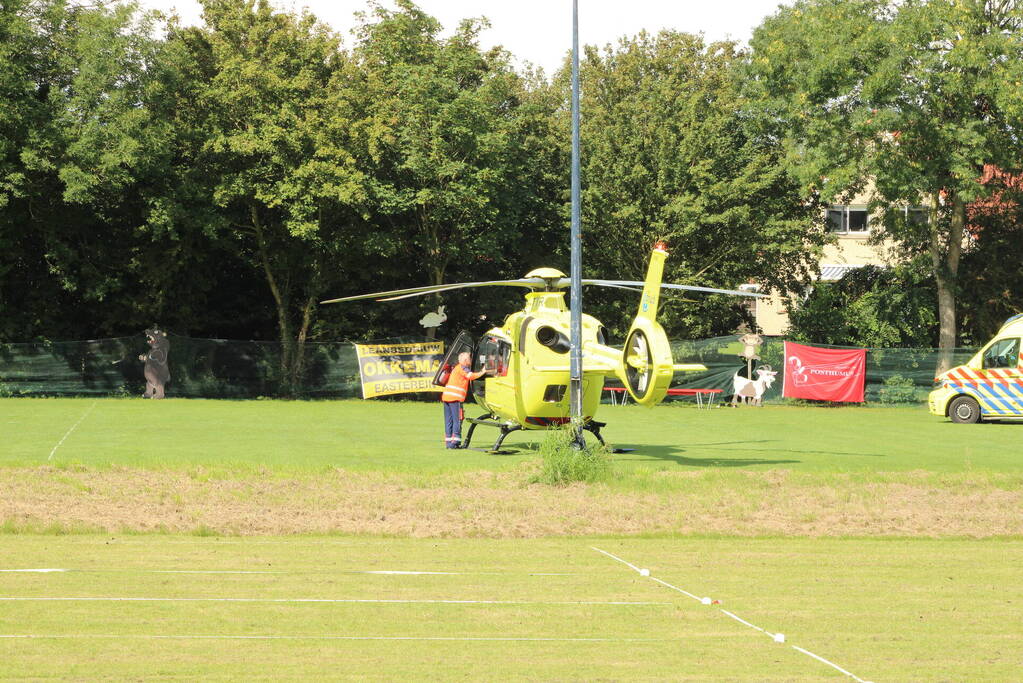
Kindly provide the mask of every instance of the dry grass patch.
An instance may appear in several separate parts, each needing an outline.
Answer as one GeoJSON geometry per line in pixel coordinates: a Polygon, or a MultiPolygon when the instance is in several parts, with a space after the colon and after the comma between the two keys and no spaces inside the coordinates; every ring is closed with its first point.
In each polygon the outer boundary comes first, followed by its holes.
{"type": "Polygon", "coordinates": [[[263,473],[216,474],[197,469],[189,472],[127,468],[97,470],[39,467],[0,469],[0,522],[6,530],[101,529],[110,532],[173,532],[253,535],[311,533],[379,534],[418,537],[525,537],[614,534],[695,534],[809,536],[882,536],[981,537],[1023,535],[1023,494],[1014,475],[989,474],[951,477],[922,472],[879,474],[869,481],[852,475],[816,475],[786,471],[707,473],[658,473],[637,490],[620,481],[611,484],[574,484],[559,488],[527,483],[533,469],[504,473],[480,472],[431,476],[339,471],[284,477],[263,473]]]}

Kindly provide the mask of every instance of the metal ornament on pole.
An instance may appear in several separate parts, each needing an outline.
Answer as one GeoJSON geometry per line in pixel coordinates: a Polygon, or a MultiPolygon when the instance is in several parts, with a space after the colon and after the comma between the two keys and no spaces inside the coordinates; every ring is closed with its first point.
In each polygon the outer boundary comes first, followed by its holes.
{"type": "Polygon", "coordinates": [[[579,60],[578,20],[578,0],[573,0],[572,99],[572,151],[571,184],[571,221],[570,322],[570,413],[575,445],[583,447],[583,409],[582,335],[581,312],[582,308],[580,196],[580,131],[579,60]]]}

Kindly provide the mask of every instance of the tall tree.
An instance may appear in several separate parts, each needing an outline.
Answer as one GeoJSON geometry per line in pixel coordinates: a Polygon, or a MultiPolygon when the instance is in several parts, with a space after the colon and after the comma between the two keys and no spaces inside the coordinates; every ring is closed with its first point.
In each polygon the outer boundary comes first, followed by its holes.
{"type": "Polygon", "coordinates": [[[962,258],[961,286],[962,334],[964,345],[979,346],[989,340],[1009,317],[1023,311],[1023,228],[1023,177],[991,172],[987,181],[1000,190],[988,200],[972,204],[968,213],[970,237],[962,258]]]}
{"type": "Polygon", "coordinates": [[[144,104],[160,42],[154,38],[152,17],[138,12],[133,4],[81,6],[58,0],[6,3],[0,11],[0,58],[4,96],[0,111],[0,242],[4,242],[4,266],[0,268],[0,300],[5,309],[3,326],[15,326],[2,335],[19,339],[35,336],[117,333],[133,322],[141,326],[146,307],[138,295],[147,274],[137,255],[136,230],[146,215],[135,188],[151,170],[154,154],[161,146],[160,125],[152,120],[144,104]]]}
{"type": "MultiPolygon", "coordinates": [[[[939,323],[939,347],[950,351],[958,341],[956,301],[969,204],[996,191],[982,180],[985,163],[1009,170],[1023,167],[1023,154],[1018,142],[1021,129],[1019,62],[1023,59],[1023,13],[1015,0],[800,0],[770,18],[754,32],[751,81],[767,104],[787,145],[787,163],[806,189],[818,192],[828,203],[873,185],[872,209],[885,213],[885,235],[899,243],[902,254],[928,256],[935,285],[939,323]],[[923,204],[930,208],[928,220],[906,220],[901,208],[923,204]]],[[[946,353],[939,370],[951,361],[946,353]]]]}
{"type": "Polygon", "coordinates": [[[546,163],[550,115],[543,93],[530,93],[526,83],[511,67],[509,54],[498,48],[483,52],[477,39],[485,20],[464,20],[450,37],[441,37],[441,25],[408,0],[398,0],[396,12],[374,3],[360,28],[354,54],[367,84],[368,116],[364,122],[372,165],[372,192],[379,231],[391,237],[379,253],[382,258],[415,265],[407,274],[410,278],[422,273],[421,285],[507,275],[520,268],[523,258],[543,243],[542,235],[556,215],[551,196],[552,178],[546,163]]]}
{"type": "MultiPolygon", "coordinates": [[[[786,291],[804,277],[814,262],[814,249],[823,242],[823,228],[808,220],[812,210],[779,163],[780,148],[741,96],[736,73],[744,58],[732,43],[705,44],[699,36],[668,31],[655,35],[643,33],[602,49],[588,48],[582,65],[583,227],[587,276],[641,279],[654,240],[667,239],[672,253],[665,270],[666,280],[684,284],[735,287],[753,279],[786,291]]],[[[665,324],[671,333],[693,336],[731,333],[741,320],[742,308],[732,299],[701,297],[676,307],[677,298],[666,299],[665,324]]],[[[611,299],[623,315],[636,303],[617,294],[592,292],[586,295],[596,301],[611,299]]]]}

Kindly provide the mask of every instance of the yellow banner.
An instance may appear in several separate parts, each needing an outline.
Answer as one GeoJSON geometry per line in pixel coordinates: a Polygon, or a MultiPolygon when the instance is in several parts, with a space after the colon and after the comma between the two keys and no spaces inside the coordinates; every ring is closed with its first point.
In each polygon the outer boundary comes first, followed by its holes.
{"type": "Polygon", "coordinates": [[[356,344],[362,386],[363,398],[404,393],[427,392],[441,392],[444,388],[433,385],[432,380],[444,356],[444,342],[431,342],[387,344],[356,344]]]}

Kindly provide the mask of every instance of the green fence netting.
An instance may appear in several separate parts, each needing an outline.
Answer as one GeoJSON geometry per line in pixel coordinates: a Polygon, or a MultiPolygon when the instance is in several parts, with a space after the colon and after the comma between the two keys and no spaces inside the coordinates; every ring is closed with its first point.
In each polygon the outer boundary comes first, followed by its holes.
{"type": "MultiPolygon", "coordinates": [[[[926,403],[928,393],[932,390],[935,372],[941,353],[938,349],[867,349],[865,398],[868,403],[926,403]]],[[[676,374],[673,385],[682,388],[709,388],[722,390],[722,396],[730,398],[733,391],[733,375],[739,371],[746,371],[746,362],[738,355],[744,347],[734,335],[700,340],[672,342],[672,347],[675,363],[702,363],[708,371],[676,374]]],[[[783,360],[783,337],[763,337],[764,342],[759,351],[760,362],[779,372],[777,380],[764,395],[764,401],[781,401],[783,360]]],[[[976,353],[976,349],[960,348],[951,352],[951,366],[963,364],[976,353]]],[[[855,347],[813,344],[820,348],[846,349],[855,347]]]]}
{"type": "MultiPolygon", "coordinates": [[[[314,398],[361,397],[356,352],[351,342],[306,343],[305,371],[299,384],[293,387],[284,382],[281,370],[282,344],[271,342],[201,339],[170,335],[168,396],[195,398],[248,398],[286,396],[314,398]]],[[[144,335],[99,340],[0,344],[0,396],[139,396],[144,389],[143,364],[137,357],[148,350],[144,335]]],[[[924,402],[932,384],[939,353],[936,349],[868,349],[866,398],[868,402],[893,403],[924,402]]],[[[676,373],[674,387],[722,389],[722,398],[732,393],[732,376],[746,364],[738,355],[742,347],[735,336],[672,342],[675,362],[703,363],[709,370],[695,373],[676,373]]],[[[782,367],[782,337],[766,337],[760,351],[761,361],[780,371],[782,367]]],[[[952,365],[962,364],[975,353],[975,349],[955,349],[952,365]]],[[[781,377],[765,395],[765,401],[780,401],[781,377]]],[[[391,343],[425,341],[421,338],[392,338],[372,343],[391,343]]]]}
{"type": "MultiPolygon", "coordinates": [[[[249,398],[291,395],[313,398],[361,397],[355,346],[350,342],[306,343],[302,379],[295,388],[288,385],[282,372],[282,344],[269,342],[190,338],[170,334],[169,366],[171,378],[167,386],[167,396],[197,398],[249,398]]],[[[103,395],[138,395],[144,390],[143,363],[137,357],[149,350],[144,335],[77,342],[0,343],[0,395],[51,396],[103,395]]],[[[380,342],[405,342],[409,339],[387,339],[380,342]]]]}

